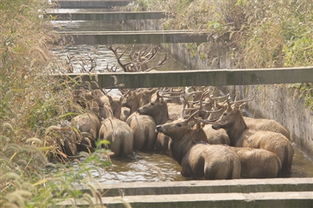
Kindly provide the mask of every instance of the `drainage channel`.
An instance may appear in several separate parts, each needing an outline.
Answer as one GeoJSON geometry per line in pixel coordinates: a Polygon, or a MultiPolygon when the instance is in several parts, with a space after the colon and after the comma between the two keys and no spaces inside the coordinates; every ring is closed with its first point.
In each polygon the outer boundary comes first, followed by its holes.
{"type": "MultiPolygon", "coordinates": [[[[101,172],[96,171],[92,172],[93,177],[96,179],[97,183],[92,185],[102,194],[101,200],[94,199],[95,204],[104,204],[109,207],[123,207],[128,204],[134,207],[237,207],[266,207],[270,206],[281,207],[313,207],[313,177],[313,162],[305,156],[300,150],[295,147],[295,152],[291,178],[263,179],[251,179],[208,181],[189,181],[180,175],[180,167],[176,162],[167,156],[156,154],[138,153],[136,159],[130,160],[112,159],[112,166],[105,169],[101,172]]],[[[71,46],[58,46],[53,49],[53,53],[58,57],[60,61],[65,61],[67,56],[75,57],[73,60],[74,71],[80,72],[80,60],[87,56],[92,57],[98,62],[96,71],[100,72],[111,66],[117,66],[115,57],[107,48],[105,45],[101,45],[102,41],[90,42],[93,44],[80,44],[85,42],[84,38],[77,41],[77,45],[71,46]]],[[[59,1],[59,6],[66,8],[81,8],[83,9],[92,8],[101,3],[103,8],[108,8],[112,7],[98,1],[90,1],[83,3],[85,1],[59,1]]],[[[163,67],[170,70],[185,70],[186,68],[170,56],[168,65],[163,67]]],[[[70,28],[73,23],[73,31],[84,30],[81,25],[77,24],[77,21],[69,20],[65,25],[70,28]]],[[[74,203],[71,199],[58,204],[61,206],[69,207],[74,203]]],[[[76,188],[85,192],[89,192],[87,185],[80,185],[76,188]]],[[[85,207],[89,205],[82,201],[74,201],[78,206],[85,207]]],[[[87,26],[89,22],[82,17],[77,20],[83,22],[87,26]]],[[[111,38],[111,43],[125,43],[127,42],[115,41],[111,38]]],[[[107,28],[107,25],[103,24],[101,28],[107,28]]],[[[72,34],[68,32],[62,32],[68,35],[72,34]]],[[[123,1],[115,1],[121,3],[121,7],[123,1]]],[[[145,40],[149,43],[154,41],[145,40]]],[[[93,29],[91,25],[88,29],[93,29]]],[[[192,36],[188,38],[192,41],[192,36]]],[[[88,32],[92,34],[97,32],[88,32]]],[[[57,24],[61,23],[56,20],[57,24]]],[[[75,163],[71,164],[75,167],[75,163]]]]}

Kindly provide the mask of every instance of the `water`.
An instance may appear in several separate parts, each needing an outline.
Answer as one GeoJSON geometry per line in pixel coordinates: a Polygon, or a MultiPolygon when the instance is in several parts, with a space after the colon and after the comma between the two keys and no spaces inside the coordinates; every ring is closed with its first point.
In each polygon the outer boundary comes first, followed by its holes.
{"type": "MultiPolygon", "coordinates": [[[[119,66],[113,53],[104,45],[77,45],[73,46],[64,46],[56,47],[52,49],[52,53],[57,57],[58,62],[64,65],[68,59],[68,57],[72,57],[71,62],[73,66],[75,73],[82,72],[82,64],[87,69],[89,69],[91,65],[90,58],[91,58],[96,62],[95,71],[100,72],[105,72],[107,68],[117,67],[117,71],[121,71],[121,67],[119,66]]],[[[160,49],[157,55],[157,57],[147,64],[149,67],[157,65],[158,61],[162,60],[167,53],[168,58],[164,65],[156,70],[186,70],[185,66],[177,61],[163,49],[160,49]]],[[[123,52],[126,48],[122,46],[115,45],[114,48],[119,47],[119,52],[123,52]]],[[[135,47],[144,48],[154,47],[151,45],[141,45],[135,47]]],[[[120,59],[124,62],[122,63],[127,63],[127,57],[125,56],[120,59]]]]}
{"type": "Polygon", "coordinates": [[[185,180],[180,173],[180,167],[173,159],[168,157],[164,155],[155,154],[139,153],[135,161],[128,160],[124,159],[112,159],[112,165],[104,170],[102,174],[97,176],[97,181],[108,184],[124,182],[149,182],[172,181],[178,181],[185,180]]]}
{"type": "Polygon", "coordinates": [[[295,152],[294,153],[293,162],[292,166],[291,177],[313,177],[313,160],[304,154],[298,147],[294,147],[295,152]]]}
{"type": "MultiPolygon", "coordinates": [[[[183,181],[188,179],[181,176],[180,172],[181,168],[176,161],[169,157],[164,155],[156,154],[141,153],[137,153],[136,159],[112,159],[112,165],[100,170],[100,172],[98,169],[91,172],[93,179],[100,183],[108,184],[112,184],[124,182],[153,182],[176,181],[183,181]]],[[[299,177],[313,177],[313,161],[307,157],[296,147],[294,147],[295,153],[294,155],[291,175],[290,177],[298,178],[299,177]]],[[[74,167],[77,164],[73,164],[74,167]]]]}

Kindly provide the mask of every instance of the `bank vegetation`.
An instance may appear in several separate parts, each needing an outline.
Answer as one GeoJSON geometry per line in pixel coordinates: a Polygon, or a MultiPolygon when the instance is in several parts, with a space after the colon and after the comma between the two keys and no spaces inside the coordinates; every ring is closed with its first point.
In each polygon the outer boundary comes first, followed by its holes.
{"type": "MultiPolygon", "coordinates": [[[[232,63],[232,67],[237,68],[252,68],[306,66],[313,66],[313,3],[309,0],[281,0],[277,1],[265,0],[255,0],[251,1],[245,0],[137,0],[136,9],[141,10],[162,10],[173,14],[174,18],[171,18],[164,22],[163,29],[182,29],[206,31],[212,32],[210,43],[196,44],[190,44],[187,46],[191,55],[198,55],[202,58],[213,62],[220,55],[220,51],[226,52],[232,63]]],[[[297,89],[305,101],[307,106],[313,109],[313,88],[312,84],[292,85],[292,87],[297,89]]]]}
{"type": "MultiPolygon", "coordinates": [[[[50,152],[55,148],[45,140],[44,133],[48,126],[57,124],[66,116],[70,105],[70,89],[66,87],[60,88],[58,80],[53,80],[48,75],[53,63],[51,54],[49,54],[49,46],[55,37],[42,17],[43,9],[47,7],[47,1],[35,0],[0,0],[0,7],[0,124],[0,207],[53,207],[60,200],[71,197],[76,197],[90,199],[90,197],[74,190],[71,183],[78,180],[88,180],[80,178],[82,174],[88,172],[87,164],[82,163],[75,168],[66,168],[62,165],[49,164],[45,156],[50,152]]],[[[101,162],[94,159],[93,162],[101,162]]]]}

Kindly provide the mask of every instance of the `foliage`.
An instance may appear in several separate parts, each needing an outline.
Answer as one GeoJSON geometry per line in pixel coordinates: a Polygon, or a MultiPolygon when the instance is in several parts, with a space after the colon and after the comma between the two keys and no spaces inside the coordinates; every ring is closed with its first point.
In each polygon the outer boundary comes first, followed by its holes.
{"type": "MultiPolygon", "coordinates": [[[[71,106],[71,96],[70,89],[66,87],[60,88],[59,82],[48,76],[51,63],[51,56],[49,52],[49,43],[54,39],[54,35],[46,25],[41,17],[43,9],[47,7],[47,1],[37,0],[0,0],[0,7],[0,123],[0,207],[54,207],[57,198],[64,199],[70,197],[89,197],[85,194],[74,191],[73,182],[83,174],[88,175],[89,168],[83,163],[77,166],[75,170],[61,165],[63,169],[53,174],[44,174],[48,164],[45,153],[50,147],[44,146],[44,131],[48,126],[58,124],[62,120],[73,116],[69,110],[71,106]]],[[[97,157],[93,154],[87,161],[98,161],[97,157]]],[[[101,167],[105,166],[102,162],[101,167]]]]}
{"type": "MultiPolygon", "coordinates": [[[[199,45],[198,50],[199,54],[207,53],[207,58],[212,61],[223,52],[225,54],[232,59],[232,67],[241,68],[277,67],[290,66],[313,66],[313,5],[311,0],[281,0],[277,1],[265,0],[192,0],[188,1],[178,0],[170,0],[166,3],[162,0],[139,0],[136,2],[141,2],[136,9],[143,8],[147,10],[163,10],[175,14],[175,17],[167,20],[163,26],[166,29],[179,29],[202,30],[208,31],[212,33],[212,42],[199,45]],[[214,51],[222,51],[215,55],[214,51]]],[[[307,105],[313,107],[313,103],[307,102],[307,105]]]]}

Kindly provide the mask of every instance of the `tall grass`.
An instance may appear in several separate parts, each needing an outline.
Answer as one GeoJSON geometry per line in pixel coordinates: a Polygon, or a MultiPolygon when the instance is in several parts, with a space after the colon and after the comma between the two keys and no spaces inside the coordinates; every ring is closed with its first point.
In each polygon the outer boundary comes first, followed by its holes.
{"type": "MultiPolygon", "coordinates": [[[[313,66],[313,5],[311,0],[280,0],[276,1],[266,0],[170,0],[137,0],[136,10],[163,10],[175,14],[175,18],[169,19],[162,25],[166,29],[179,29],[204,30],[212,32],[213,41],[198,45],[198,49],[205,49],[198,54],[207,54],[205,58],[213,61],[214,57],[214,51],[221,50],[231,58],[233,67],[242,68],[276,67],[291,66],[313,66]]],[[[312,84],[306,84],[299,87],[306,100],[307,105],[313,109],[313,88],[312,84]]]]}
{"type": "MultiPolygon", "coordinates": [[[[71,96],[69,87],[60,89],[58,81],[48,76],[48,71],[51,66],[51,56],[49,52],[49,43],[54,39],[54,35],[46,25],[41,17],[43,9],[47,7],[45,0],[0,0],[0,7],[0,131],[0,207],[53,207],[57,202],[57,198],[62,199],[70,197],[88,198],[86,194],[76,191],[73,187],[73,182],[84,173],[89,173],[86,164],[79,164],[76,169],[67,169],[56,171],[51,174],[46,172],[46,168],[49,164],[46,158],[46,154],[50,149],[44,139],[44,132],[48,126],[57,124],[68,111],[71,96]]],[[[97,157],[93,154],[92,158],[97,157]]]]}

